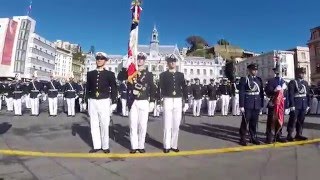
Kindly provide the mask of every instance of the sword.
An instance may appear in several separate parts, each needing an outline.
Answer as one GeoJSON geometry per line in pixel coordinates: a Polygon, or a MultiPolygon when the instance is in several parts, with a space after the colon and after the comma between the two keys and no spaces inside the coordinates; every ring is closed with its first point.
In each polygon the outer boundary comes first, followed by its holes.
{"type": "Polygon", "coordinates": [[[241,112],[241,114],[246,124],[246,128],[247,134],[249,131],[250,140],[252,136],[249,128],[249,124],[247,120],[244,112],[241,112]]]}
{"type": "Polygon", "coordinates": [[[186,123],[185,116],[185,112],[182,111],[182,116],[183,120],[182,118],[182,124],[185,124],[186,123]]]}
{"type": "Polygon", "coordinates": [[[114,122],[112,118],[111,117],[110,115],[110,120],[112,131],[113,139],[116,143],[117,142],[116,139],[115,133],[114,130],[114,122]]]}

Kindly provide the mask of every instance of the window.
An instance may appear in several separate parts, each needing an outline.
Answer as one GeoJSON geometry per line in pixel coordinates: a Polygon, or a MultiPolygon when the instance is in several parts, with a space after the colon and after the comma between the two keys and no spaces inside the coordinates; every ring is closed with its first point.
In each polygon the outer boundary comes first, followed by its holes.
{"type": "Polygon", "coordinates": [[[34,69],[37,67],[33,66],[33,70],[34,69]]]}
{"type": "Polygon", "coordinates": [[[320,47],[315,47],[315,56],[320,56],[320,47]]]}
{"type": "Polygon", "coordinates": [[[206,85],[206,79],[203,80],[203,85],[206,85]]]}
{"type": "Polygon", "coordinates": [[[109,71],[112,71],[112,69],[113,68],[109,67],[109,71]]]}
{"type": "Polygon", "coordinates": [[[197,69],[197,75],[200,75],[200,69],[197,69]]]}
{"type": "Polygon", "coordinates": [[[206,75],[206,69],[203,69],[203,74],[206,75]]]}
{"type": "Polygon", "coordinates": [[[42,67],[40,65],[39,70],[42,70],[42,67]]]}
{"type": "Polygon", "coordinates": [[[213,75],[213,71],[214,70],[210,69],[210,75],[213,75]]]}
{"type": "Polygon", "coordinates": [[[306,55],[305,52],[303,52],[301,53],[301,57],[304,61],[306,59],[306,55]]]}
{"type": "Polygon", "coordinates": [[[152,65],[152,71],[156,71],[156,65],[152,65]]]}
{"type": "Polygon", "coordinates": [[[193,69],[191,69],[190,72],[191,75],[193,75],[193,69]]]}
{"type": "Polygon", "coordinates": [[[187,69],[184,69],[184,74],[187,74],[187,69]]]}

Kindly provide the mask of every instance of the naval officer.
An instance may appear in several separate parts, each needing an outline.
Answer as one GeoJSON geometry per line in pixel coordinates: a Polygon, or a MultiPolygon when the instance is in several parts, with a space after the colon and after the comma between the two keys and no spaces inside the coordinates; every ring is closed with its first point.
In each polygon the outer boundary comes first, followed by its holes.
{"type": "Polygon", "coordinates": [[[307,137],[303,136],[302,134],[305,117],[305,115],[308,111],[310,106],[310,102],[309,95],[310,92],[308,84],[304,79],[304,78],[306,71],[304,68],[297,68],[296,71],[296,78],[289,83],[288,88],[289,104],[290,110],[289,119],[287,127],[287,133],[288,131],[287,140],[290,141],[294,141],[293,135],[294,125],[296,129],[295,141],[296,140],[307,140],[307,137]]]}
{"type": "Polygon", "coordinates": [[[256,130],[260,111],[263,107],[264,99],[264,92],[261,78],[257,76],[258,65],[254,63],[247,65],[248,72],[248,76],[240,78],[239,95],[239,104],[240,110],[242,114],[242,120],[240,130],[240,144],[246,147],[247,143],[246,138],[247,128],[247,124],[249,124],[249,128],[250,138],[252,143],[257,145],[261,144],[257,138],[257,134],[256,130]]]}
{"type": "Polygon", "coordinates": [[[179,128],[182,116],[182,111],[186,111],[188,108],[188,104],[186,101],[188,94],[186,85],[183,73],[176,71],[176,64],[177,58],[172,54],[166,58],[168,69],[167,71],[161,73],[159,80],[160,96],[163,97],[163,106],[164,112],[163,110],[164,124],[164,136],[163,143],[164,147],[163,152],[168,154],[170,150],[175,152],[179,152],[178,145],[178,140],[179,128]],[[184,108],[182,107],[184,103],[184,108]]]}
{"type": "Polygon", "coordinates": [[[99,51],[96,55],[96,70],[91,71],[87,73],[86,95],[88,98],[90,122],[91,133],[92,137],[93,145],[93,149],[88,152],[91,153],[96,153],[102,149],[104,153],[110,153],[109,146],[109,127],[111,111],[116,109],[117,95],[117,88],[115,76],[113,72],[103,69],[108,59],[106,54],[99,51]]]}
{"type": "Polygon", "coordinates": [[[147,57],[146,53],[139,53],[137,57],[138,73],[137,77],[133,80],[133,84],[128,84],[128,96],[130,99],[128,102],[128,106],[130,110],[129,114],[130,124],[130,134],[131,148],[130,153],[135,153],[138,151],[141,153],[145,153],[145,139],[147,131],[147,125],[149,114],[149,112],[153,111],[154,107],[155,89],[153,81],[153,74],[147,70],[146,70],[144,65],[147,57]]]}

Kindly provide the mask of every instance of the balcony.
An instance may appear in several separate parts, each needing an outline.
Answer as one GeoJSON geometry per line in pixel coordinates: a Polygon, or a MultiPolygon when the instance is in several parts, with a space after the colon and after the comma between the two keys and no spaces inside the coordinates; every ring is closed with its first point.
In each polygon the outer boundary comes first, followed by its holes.
{"type": "Polygon", "coordinates": [[[44,68],[54,70],[55,66],[55,65],[41,60],[31,57],[30,60],[31,63],[35,65],[40,66],[44,68]]]}

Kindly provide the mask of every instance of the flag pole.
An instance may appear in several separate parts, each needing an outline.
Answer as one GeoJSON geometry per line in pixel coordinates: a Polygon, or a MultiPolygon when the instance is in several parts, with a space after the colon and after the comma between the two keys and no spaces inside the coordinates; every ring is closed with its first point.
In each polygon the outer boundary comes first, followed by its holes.
{"type": "Polygon", "coordinates": [[[32,8],[32,0],[30,0],[30,1],[27,12],[27,16],[29,16],[31,14],[32,8]]]}

